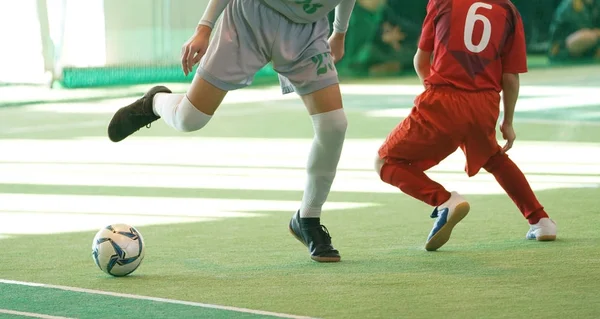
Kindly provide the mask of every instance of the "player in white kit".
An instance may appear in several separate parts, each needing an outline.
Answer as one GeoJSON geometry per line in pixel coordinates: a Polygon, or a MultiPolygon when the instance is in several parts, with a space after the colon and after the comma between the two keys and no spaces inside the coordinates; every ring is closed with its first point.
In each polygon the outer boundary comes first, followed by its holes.
{"type": "Polygon", "coordinates": [[[283,95],[294,91],[301,97],[313,122],[314,137],[307,164],[307,179],[300,209],[290,219],[289,230],[298,240],[307,246],[312,259],[319,262],[340,262],[340,254],[332,245],[328,230],[320,223],[321,209],[327,198],[336,173],[345,137],[347,121],[342,102],[335,63],[343,57],[345,35],[356,0],[211,0],[194,34],[183,46],[181,65],[186,76],[191,72],[195,64],[200,63],[192,83],[186,94],[173,94],[164,86],[153,87],[140,99],[116,112],[108,127],[109,138],[114,142],[118,142],[162,117],[167,124],[179,131],[188,132],[200,130],[209,122],[228,91],[249,86],[256,72],[270,62],[278,73],[283,95]],[[329,25],[327,14],[335,9],[334,31],[329,37],[329,25]],[[209,39],[216,22],[215,33],[209,43],[209,39]],[[222,13],[222,19],[217,22],[222,13]]]}

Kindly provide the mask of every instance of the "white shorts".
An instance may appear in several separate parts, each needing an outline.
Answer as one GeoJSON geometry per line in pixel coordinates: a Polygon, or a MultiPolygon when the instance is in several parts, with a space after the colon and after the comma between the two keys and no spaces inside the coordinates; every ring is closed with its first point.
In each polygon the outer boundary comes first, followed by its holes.
{"type": "Polygon", "coordinates": [[[278,74],[283,93],[296,92],[301,95],[309,94],[339,82],[338,75],[332,59],[328,42],[329,24],[327,17],[310,24],[294,23],[259,0],[233,0],[226,8],[216,27],[207,51],[201,61],[197,72],[205,80],[223,90],[229,91],[245,87],[251,84],[256,73],[270,62],[278,74]]]}

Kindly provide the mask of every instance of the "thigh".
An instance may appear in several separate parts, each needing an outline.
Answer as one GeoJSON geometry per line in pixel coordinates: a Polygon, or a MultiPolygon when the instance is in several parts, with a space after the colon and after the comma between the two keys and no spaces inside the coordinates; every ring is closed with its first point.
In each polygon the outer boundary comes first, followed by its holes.
{"type": "Polygon", "coordinates": [[[310,115],[318,114],[332,111],[343,108],[342,98],[340,89],[339,84],[335,83],[326,87],[305,95],[300,95],[310,115]]]}
{"type": "Polygon", "coordinates": [[[275,38],[275,44],[272,55],[273,67],[279,74],[283,92],[288,93],[294,91],[302,96],[327,88],[338,83],[338,74],[330,52],[330,48],[327,41],[329,33],[329,25],[327,17],[312,24],[297,24],[284,19],[282,23],[279,35],[275,38]]]}
{"type": "Polygon", "coordinates": [[[242,88],[251,84],[255,74],[269,62],[270,41],[274,37],[273,24],[278,24],[280,18],[275,15],[265,15],[259,1],[232,0],[226,8],[213,33],[207,52],[200,62],[197,72],[205,81],[222,90],[227,91],[242,88]]]}
{"type": "Polygon", "coordinates": [[[386,162],[393,162],[398,161],[407,162],[418,167],[424,171],[436,165],[456,150],[461,142],[456,140],[449,135],[441,131],[435,124],[430,121],[420,113],[419,109],[416,107],[411,110],[411,114],[392,130],[379,150],[379,157],[386,162]]]}
{"type": "Polygon", "coordinates": [[[227,91],[220,88],[209,82],[199,75],[195,75],[193,81],[186,94],[190,102],[199,110],[205,114],[210,115],[214,114],[222,102],[227,93],[227,91]]]}

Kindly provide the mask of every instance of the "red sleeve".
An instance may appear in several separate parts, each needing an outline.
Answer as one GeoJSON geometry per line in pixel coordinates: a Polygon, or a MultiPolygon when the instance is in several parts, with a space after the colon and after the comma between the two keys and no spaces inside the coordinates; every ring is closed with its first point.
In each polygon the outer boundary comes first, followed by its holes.
{"type": "Polygon", "coordinates": [[[508,37],[502,53],[502,59],[503,73],[525,73],[528,71],[527,66],[527,59],[526,44],[522,19],[518,13],[515,13],[515,25],[513,34],[508,37]]]}
{"type": "Polygon", "coordinates": [[[434,20],[436,16],[437,12],[435,9],[434,0],[429,0],[427,7],[427,14],[423,24],[420,38],[418,47],[422,50],[427,52],[431,52],[434,50],[435,28],[434,20]]]}

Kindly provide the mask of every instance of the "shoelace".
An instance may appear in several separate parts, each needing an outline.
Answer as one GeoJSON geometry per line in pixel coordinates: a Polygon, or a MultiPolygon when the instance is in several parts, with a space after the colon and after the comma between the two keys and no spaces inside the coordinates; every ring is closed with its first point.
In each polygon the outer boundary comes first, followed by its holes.
{"type": "MultiPolygon", "coordinates": [[[[130,114],[129,112],[129,117],[135,122],[139,121],[144,122],[144,117],[147,117],[151,115],[145,113],[143,109],[134,109],[130,114]]],[[[151,127],[151,123],[149,123],[145,125],[146,128],[150,128],[151,127]]]]}
{"type": "Polygon", "coordinates": [[[332,238],[328,230],[324,225],[320,225],[319,229],[317,232],[320,237],[322,237],[323,240],[325,244],[330,244],[331,242],[331,238],[332,238]]]}
{"type": "Polygon", "coordinates": [[[330,235],[330,234],[327,228],[325,227],[327,226],[321,225],[320,224],[322,231],[323,229],[323,231],[327,236],[329,238],[333,238],[330,235]]]}

